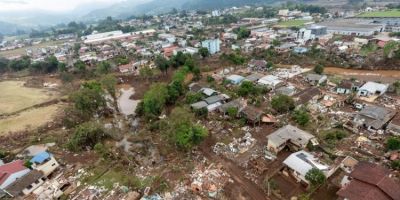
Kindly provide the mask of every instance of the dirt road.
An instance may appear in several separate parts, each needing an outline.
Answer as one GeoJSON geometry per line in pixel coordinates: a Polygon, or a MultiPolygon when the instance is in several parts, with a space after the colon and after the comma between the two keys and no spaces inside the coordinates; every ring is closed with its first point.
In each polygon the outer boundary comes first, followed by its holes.
{"type": "Polygon", "coordinates": [[[203,143],[200,148],[200,150],[206,158],[213,162],[222,164],[223,165],[225,170],[229,173],[232,178],[249,197],[254,200],[265,200],[269,199],[260,186],[257,185],[253,182],[246,178],[245,179],[244,173],[244,169],[241,168],[231,161],[227,159],[220,156],[215,155],[212,151],[212,147],[215,143],[215,139],[211,136],[209,136],[203,143]]]}

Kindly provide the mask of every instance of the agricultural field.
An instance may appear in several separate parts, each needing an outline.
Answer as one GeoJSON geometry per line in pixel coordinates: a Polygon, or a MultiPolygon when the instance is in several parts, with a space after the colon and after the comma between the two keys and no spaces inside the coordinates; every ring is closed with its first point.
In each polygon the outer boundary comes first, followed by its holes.
{"type": "Polygon", "coordinates": [[[54,104],[46,107],[42,107],[21,112],[22,113],[2,119],[0,119],[0,136],[7,134],[11,132],[15,132],[27,130],[32,130],[44,125],[47,123],[52,121],[57,114],[57,113],[61,111],[62,105],[58,104],[54,104]]]}
{"type": "Polygon", "coordinates": [[[4,81],[0,83],[0,115],[10,113],[16,112],[47,101],[54,99],[56,96],[55,92],[51,92],[45,89],[41,89],[24,87],[24,81],[4,81]]]}
{"type": "Polygon", "coordinates": [[[291,20],[287,21],[283,21],[278,23],[277,25],[283,27],[301,27],[305,25],[303,24],[310,22],[309,20],[291,20]]]}
{"type": "Polygon", "coordinates": [[[400,17],[400,10],[393,9],[393,10],[380,11],[368,12],[361,13],[358,17],[367,17],[365,18],[372,17],[384,18],[387,17],[400,17]]]}
{"type": "Polygon", "coordinates": [[[64,44],[68,40],[58,40],[56,41],[49,41],[43,42],[39,44],[16,49],[4,51],[0,51],[0,57],[11,57],[15,56],[26,55],[26,50],[28,49],[37,48],[41,48],[51,46],[55,46],[64,44]]]}

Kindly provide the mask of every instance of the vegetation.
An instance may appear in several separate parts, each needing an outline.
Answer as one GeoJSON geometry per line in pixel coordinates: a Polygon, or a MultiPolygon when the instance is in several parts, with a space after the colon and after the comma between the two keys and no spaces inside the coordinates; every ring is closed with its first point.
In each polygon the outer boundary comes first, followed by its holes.
{"type": "Polygon", "coordinates": [[[233,64],[236,65],[242,65],[246,62],[246,58],[241,55],[240,54],[236,52],[237,53],[233,53],[227,54],[223,53],[220,57],[220,59],[228,61],[233,64]]]}
{"type": "Polygon", "coordinates": [[[399,80],[394,83],[393,84],[395,92],[397,95],[400,95],[400,81],[399,80]]]}
{"type": "Polygon", "coordinates": [[[400,10],[398,9],[392,9],[390,10],[380,11],[366,12],[359,15],[357,16],[360,17],[383,17],[381,18],[388,17],[400,17],[400,10]]]}
{"type": "Polygon", "coordinates": [[[314,67],[313,71],[317,74],[323,74],[324,70],[324,66],[322,64],[318,64],[314,67]]]}
{"type": "Polygon", "coordinates": [[[237,93],[240,96],[245,97],[251,95],[257,96],[258,95],[262,93],[262,88],[259,86],[257,86],[253,83],[249,81],[244,81],[239,87],[237,93]]]}
{"type": "Polygon", "coordinates": [[[391,168],[395,170],[400,170],[400,160],[395,160],[391,162],[391,168]]]}
{"type": "Polygon", "coordinates": [[[302,126],[304,126],[308,124],[310,120],[310,115],[307,111],[306,109],[302,108],[295,110],[292,115],[292,117],[296,123],[297,123],[302,126]]]}
{"type": "Polygon", "coordinates": [[[158,68],[161,71],[165,73],[167,73],[167,71],[170,65],[169,61],[167,59],[160,55],[158,55],[155,60],[155,64],[158,68]]]}
{"type": "Polygon", "coordinates": [[[168,97],[168,89],[166,85],[162,84],[158,83],[160,84],[153,84],[151,87],[144,95],[142,103],[138,105],[136,113],[144,116],[147,118],[154,118],[161,114],[162,110],[164,107],[167,101],[168,97]]]}
{"type": "Polygon", "coordinates": [[[235,29],[232,31],[238,35],[238,39],[242,39],[247,38],[250,36],[251,32],[251,31],[244,27],[240,27],[235,29]]]}
{"type": "Polygon", "coordinates": [[[386,148],[388,151],[395,150],[399,150],[400,148],[400,138],[398,137],[391,137],[387,140],[386,144],[386,148]]]}
{"type": "Polygon", "coordinates": [[[75,128],[74,132],[67,145],[68,145],[69,150],[74,151],[80,151],[84,149],[86,147],[92,148],[97,144],[105,139],[109,137],[109,135],[105,132],[100,124],[93,122],[87,122],[82,124],[75,128]]]}
{"type": "Polygon", "coordinates": [[[324,141],[328,143],[329,144],[336,144],[336,142],[341,140],[346,137],[348,135],[346,131],[342,129],[334,129],[327,131],[323,133],[323,135],[324,141]]]}
{"type": "Polygon", "coordinates": [[[238,113],[238,109],[235,107],[231,107],[227,109],[227,113],[230,118],[233,118],[237,117],[238,113]]]}
{"type": "Polygon", "coordinates": [[[204,58],[205,58],[209,56],[210,54],[207,48],[203,47],[199,49],[199,53],[203,59],[204,58]]]}
{"type": "Polygon", "coordinates": [[[91,82],[86,82],[81,89],[75,92],[70,95],[70,98],[74,104],[74,107],[82,117],[87,119],[92,117],[92,116],[96,114],[100,114],[106,107],[106,101],[103,94],[104,94],[102,87],[100,83],[96,81],[89,81],[91,82]]]}
{"type": "Polygon", "coordinates": [[[305,23],[311,22],[307,20],[289,20],[287,21],[282,21],[277,24],[279,26],[291,28],[289,27],[303,27],[305,23]]]}
{"type": "Polygon", "coordinates": [[[294,109],[295,108],[295,104],[293,99],[290,97],[286,95],[276,95],[278,96],[274,96],[271,101],[271,105],[274,110],[280,113],[286,113],[294,109]]]}
{"type": "Polygon", "coordinates": [[[199,144],[208,134],[207,130],[201,126],[193,123],[195,117],[191,113],[183,108],[177,107],[172,111],[170,116],[171,122],[171,134],[173,142],[182,150],[189,150],[195,145],[199,144]]]}
{"type": "Polygon", "coordinates": [[[312,186],[317,186],[322,184],[326,181],[326,177],[324,173],[320,170],[316,168],[313,168],[307,172],[305,177],[307,181],[309,181],[312,186]]]}
{"type": "Polygon", "coordinates": [[[187,104],[191,104],[201,101],[203,99],[203,95],[201,93],[189,92],[186,95],[185,100],[187,104]]]}

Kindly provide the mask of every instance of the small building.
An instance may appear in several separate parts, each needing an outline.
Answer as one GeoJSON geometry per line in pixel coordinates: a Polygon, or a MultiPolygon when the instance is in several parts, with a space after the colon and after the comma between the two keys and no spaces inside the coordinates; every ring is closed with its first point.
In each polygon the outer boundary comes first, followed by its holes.
{"type": "Polygon", "coordinates": [[[30,161],[32,164],[32,169],[35,169],[39,171],[43,172],[44,176],[46,177],[53,173],[59,166],[59,164],[55,159],[53,155],[45,151],[34,156],[30,161]]]}
{"type": "Polygon", "coordinates": [[[190,85],[189,83],[189,87],[188,85],[190,91],[192,92],[196,92],[196,93],[201,91],[203,88],[204,87],[197,83],[191,83],[190,85]]]}
{"type": "Polygon", "coordinates": [[[308,103],[312,101],[314,102],[321,98],[322,98],[322,93],[319,89],[315,87],[311,87],[299,92],[293,96],[295,101],[296,101],[296,105],[303,105],[308,103]]]}
{"type": "MultiPolygon", "coordinates": [[[[310,141],[316,137],[313,135],[294,126],[290,125],[287,125],[267,136],[268,141],[267,148],[267,149],[273,153],[278,154],[283,148],[288,147],[296,151],[300,150],[305,148],[310,141]]],[[[316,143],[316,141],[313,142],[316,143]]]]}
{"type": "Polygon", "coordinates": [[[232,84],[238,85],[239,84],[245,79],[243,76],[237,75],[231,75],[227,77],[226,80],[227,80],[232,84]]]}
{"type": "Polygon", "coordinates": [[[226,98],[222,95],[217,95],[209,97],[203,100],[209,105],[219,102],[222,102],[226,100],[226,98]]]}
{"type": "Polygon", "coordinates": [[[350,80],[342,80],[338,86],[337,85],[336,92],[339,94],[350,94],[353,90],[354,92],[353,82],[350,80]]]}
{"type": "Polygon", "coordinates": [[[293,50],[294,53],[300,54],[304,54],[308,52],[308,49],[305,47],[294,47],[293,50]]]}
{"type": "Polygon", "coordinates": [[[289,85],[290,86],[285,86],[277,88],[275,91],[276,94],[279,94],[289,96],[293,96],[295,94],[296,90],[297,89],[293,86],[289,85]]]}
{"type": "Polygon", "coordinates": [[[251,74],[245,77],[244,81],[245,79],[245,81],[256,82],[261,78],[263,77],[263,75],[258,73],[254,73],[252,74],[251,74]]]}
{"type": "Polygon", "coordinates": [[[345,178],[347,183],[336,193],[339,197],[339,199],[343,199],[356,200],[360,199],[371,200],[400,200],[400,184],[396,181],[390,177],[390,170],[376,164],[364,161],[360,161],[355,167],[348,177],[346,175],[345,178]]]}
{"type": "Polygon", "coordinates": [[[30,172],[30,169],[26,168],[24,165],[24,161],[20,160],[16,160],[16,161],[11,162],[0,166],[0,189],[4,189],[5,188],[14,182],[18,179],[22,177],[30,172]]]}
{"type": "Polygon", "coordinates": [[[200,109],[205,108],[209,105],[204,101],[200,101],[195,103],[194,103],[190,105],[191,109],[197,110],[200,109]]]}
{"type": "Polygon", "coordinates": [[[8,194],[12,195],[12,197],[16,197],[28,195],[44,183],[45,177],[43,173],[37,170],[32,170],[30,172],[18,179],[10,185],[4,189],[8,194]]]}
{"type": "Polygon", "coordinates": [[[294,177],[298,182],[302,183],[309,184],[309,182],[305,177],[308,171],[309,171],[314,168],[316,168],[324,173],[324,175],[328,178],[335,172],[337,168],[332,168],[329,166],[323,163],[317,158],[313,155],[307,152],[302,150],[291,154],[290,156],[283,161],[283,163],[289,171],[293,178],[294,177]]]}
{"type": "Polygon", "coordinates": [[[380,129],[384,129],[391,119],[395,116],[396,112],[397,111],[388,108],[377,106],[366,105],[360,112],[358,112],[354,118],[354,124],[358,125],[358,127],[363,127],[369,129],[379,130],[380,129]]]}
{"type": "Polygon", "coordinates": [[[220,113],[226,114],[230,108],[235,108],[239,111],[246,106],[246,103],[240,99],[237,99],[233,100],[220,106],[218,109],[220,113]]]}
{"type": "Polygon", "coordinates": [[[210,88],[202,88],[200,91],[204,94],[210,97],[211,96],[218,94],[218,92],[210,88]]]}
{"type": "Polygon", "coordinates": [[[240,112],[240,116],[245,118],[248,122],[250,122],[254,124],[256,123],[260,123],[261,122],[261,118],[263,114],[263,111],[256,108],[252,106],[245,106],[240,112]]]}
{"type": "Polygon", "coordinates": [[[279,77],[272,75],[268,75],[263,77],[257,81],[258,83],[258,84],[270,87],[272,89],[274,89],[280,86],[281,85],[283,85],[283,83],[280,79],[279,77]]]}
{"type": "Polygon", "coordinates": [[[362,96],[366,97],[373,96],[379,96],[384,94],[387,90],[389,86],[388,84],[384,84],[368,81],[370,82],[365,83],[362,87],[360,87],[357,94],[359,95],[357,96],[362,96]]]}
{"type": "Polygon", "coordinates": [[[311,84],[312,85],[320,85],[326,82],[327,81],[327,77],[326,75],[314,74],[307,74],[306,78],[305,78],[307,82],[311,84]]]}

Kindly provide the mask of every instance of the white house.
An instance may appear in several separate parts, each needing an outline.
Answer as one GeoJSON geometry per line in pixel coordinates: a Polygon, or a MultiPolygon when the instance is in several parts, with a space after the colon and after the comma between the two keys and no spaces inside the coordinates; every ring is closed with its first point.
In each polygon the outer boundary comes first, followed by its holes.
{"type": "Polygon", "coordinates": [[[221,41],[218,39],[213,39],[211,40],[206,40],[201,42],[201,46],[208,49],[209,53],[211,54],[215,54],[219,52],[220,52],[220,45],[221,41]]]}
{"type": "Polygon", "coordinates": [[[32,164],[32,168],[42,172],[44,175],[46,177],[56,170],[59,166],[59,164],[55,159],[52,154],[49,153],[45,151],[34,156],[30,161],[32,164]]]}
{"type": "Polygon", "coordinates": [[[0,166],[0,189],[4,189],[5,188],[14,182],[18,179],[22,177],[30,172],[30,169],[26,168],[24,165],[24,161],[20,160],[16,160],[16,161],[11,162],[0,166]]]}
{"type": "Polygon", "coordinates": [[[258,80],[258,84],[262,85],[267,86],[273,89],[275,88],[282,83],[283,83],[279,78],[279,77],[272,75],[268,75],[266,76],[265,76],[258,80]]]}
{"type": "Polygon", "coordinates": [[[385,93],[387,90],[389,86],[388,84],[384,84],[373,82],[370,82],[372,81],[366,83],[361,87],[360,87],[357,94],[359,95],[357,96],[366,96],[364,97],[372,96],[374,95],[379,96],[385,93]]]}

